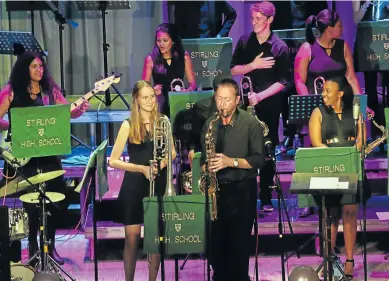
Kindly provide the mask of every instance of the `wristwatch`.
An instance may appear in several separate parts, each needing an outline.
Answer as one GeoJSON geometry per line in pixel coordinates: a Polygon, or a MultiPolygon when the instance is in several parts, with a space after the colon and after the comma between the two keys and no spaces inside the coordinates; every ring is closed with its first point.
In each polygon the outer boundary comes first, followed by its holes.
{"type": "Polygon", "coordinates": [[[239,164],[238,159],[236,158],[234,158],[233,165],[234,168],[237,168],[239,164]]]}

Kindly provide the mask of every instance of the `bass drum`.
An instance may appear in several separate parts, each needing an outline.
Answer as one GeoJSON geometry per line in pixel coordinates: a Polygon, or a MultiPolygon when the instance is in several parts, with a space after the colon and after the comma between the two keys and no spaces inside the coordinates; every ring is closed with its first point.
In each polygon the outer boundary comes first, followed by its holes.
{"type": "Polygon", "coordinates": [[[11,281],[32,281],[34,277],[35,273],[35,272],[32,267],[21,264],[13,264],[10,269],[11,273],[11,281]]]}

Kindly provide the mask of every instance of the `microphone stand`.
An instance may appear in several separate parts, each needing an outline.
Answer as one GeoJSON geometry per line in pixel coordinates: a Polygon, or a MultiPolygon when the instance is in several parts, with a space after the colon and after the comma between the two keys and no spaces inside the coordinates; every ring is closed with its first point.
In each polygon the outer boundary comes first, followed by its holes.
{"type": "Polygon", "coordinates": [[[362,176],[361,180],[362,192],[363,217],[363,240],[363,249],[364,277],[364,281],[367,281],[367,255],[366,234],[366,201],[364,191],[365,173],[365,169],[364,164],[366,155],[365,154],[365,121],[363,116],[360,118],[361,122],[361,139],[362,143],[361,154],[361,170],[362,176]]]}
{"type": "MultiPolygon", "coordinates": [[[[159,194],[154,194],[157,196],[158,208],[158,225],[159,247],[160,260],[161,270],[161,281],[165,281],[165,243],[166,239],[165,234],[164,224],[162,216],[164,212],[163,207],[163,197],[158,195],[159,194]]],[[[161,158],[162,152],[160,148],[158,148],[156,157],[157,161],[157,171],[158,169],[157,177],[161,176],[160,175],[161,169],[160,171],[161,158]]]]}
{"type": "Polygon", "coordinates": [[[64,97],[66,96],[65,86],[64,71],[63,47],[63,35],[64,25],[68,23],[69,24],[73,27],[76,28],[79,24],[69,19],[66,19],[64,15],[62,15],[58,8],[53,4],[51,0],[46,0],[45,2],[53,13],[54,13],[55,19],[58,25],[59,35],[60,59],[60,74],[61,92],[64,97]]]}
{"type": "MultiPolygon", "coordinates": [[[[280,181],[279,175],[277,171],[276,158],[273,153],[273,150],[269,148],[268,150],[269,150],[274,171],[275,186],[274,187],[277,193],[278,211],[278,223],[279,239],[281,243],[281,254],[280,252],[281,259],[282,281],[286,281],[285,276],[285,260],[284,245],[284,241],[283,228],[281,203],[286,215],[287,221],[289,228],[290,233],[294,238],[294,233],[292,227],[286,205],[281,186],[280,181]]],[[[298,258],[299,256],[299,252],[297,252],[298,258]]],[[[266,147],[266,142],[265,145],[266,147]]]]}
{"type": "MultiPolygon", "coordinates": [[[[205,221],[206,241],[206,247],[207,267],[207,281],[211,281],[210,272],[211,271],[210,266],[210,261],[209,263],[210,257],[212,261],[212,259],[210,250],[211,228],[209,204],[209,196],[208,192],[210,183],[210,181],[209,172],[205,173],[205,182],[206,180],[205,187],[205,221]]],[[[205,162],[206,167],[206,171],[210,171],[209,170],[209,160],[208,158],[205,162]]]]}

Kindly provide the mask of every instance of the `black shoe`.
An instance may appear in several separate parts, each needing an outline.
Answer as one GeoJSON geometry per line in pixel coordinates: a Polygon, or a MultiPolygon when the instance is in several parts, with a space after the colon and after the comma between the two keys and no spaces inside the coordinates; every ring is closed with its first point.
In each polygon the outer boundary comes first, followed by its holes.
{"type": "Polygon", "coordinates": [[[274,206],[273,208],[272,204],[264,204],[266,205],[261,205],[260,210],[263,212],[269,213],[273,211],[274,210],[274,206]]]}
{"type": "Polygon", "coordinates": [[[309,216],[313,214],[314,214],[314,208],[312,207],[307,207],[303,208],[303,209],[299,216],[300,218],[304,218],[309,216]]]}
{"type": "Polygon", "coordinates": [[[60,265],[64,265],[65,261],[64,260],[58,253],[59,252],[57,252],[55,247],[53,247],[50,253],[49,253],[52,258],[60,265]]]}

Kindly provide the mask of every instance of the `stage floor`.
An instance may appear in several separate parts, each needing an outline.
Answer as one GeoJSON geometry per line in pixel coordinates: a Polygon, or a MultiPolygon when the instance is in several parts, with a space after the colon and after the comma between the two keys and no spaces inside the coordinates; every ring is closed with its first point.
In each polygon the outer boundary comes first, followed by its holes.
{"type": "MultiPolygon", "coordinates": [[[[57,248],[59,253],[66,261],[64,268],[78,281],[94,281],[94,262],[84,262],[84,254],[87,248],[87,242],[82,233],[71,236],[67,235],[63,236],[68,231],[62,230],[57,232],[57,248]]],[[[389,279],[389,260],[384,260],[384,253],[376,250],[370,251],[371,248],[369,244],[368,265],[368,281],[383,281],[389,279]]],[[[120,257],[109,256],[104,260],[99,260],[98,267],[99,281],[124,281],[123,263],[120,257]]],[[[258,259],[259,265],[259,280],[264,281],[281,281],[281,275],[280,256],[268,256],[261,252],[258,259]]],[[[179,270],[179,280],[192,281],[206,280],[206,263],[196,255],[192,255],[183,270],[179,270]]],[[[295,267],[305,265],[316,269],[321,262],[321,258],[313,255],[301,256],[300,260],[294,256],[284,265],[288,276],[295,267]]],[[[143,255],[138,262],[135,280],[143,281],[148,280],[148,265],[143,255]]],[[[363,268],[363,259],[358,247],[355,257],[355,274],[354,280],[358,281],[362,281],[364,273],[363,268]]],[[[166,272],[166,276],[165,280],[174,280],[174,260],[168,259],[165,264],[166,272]]],[[[255,260],[253,255],[250,260],[250,276],[254,276],[254,266],[255,260]]],[[[25,248],[27,243],[24,238],[22,243],[23,251],[23,259],[26,260],[27,256],[27,252],[25,248]]],[[[179,265],[183,263],[183,259],[179,259],[179,265]]],[[[341,260],[344,261],[345,257],[341,255],[341,260]]]]}

